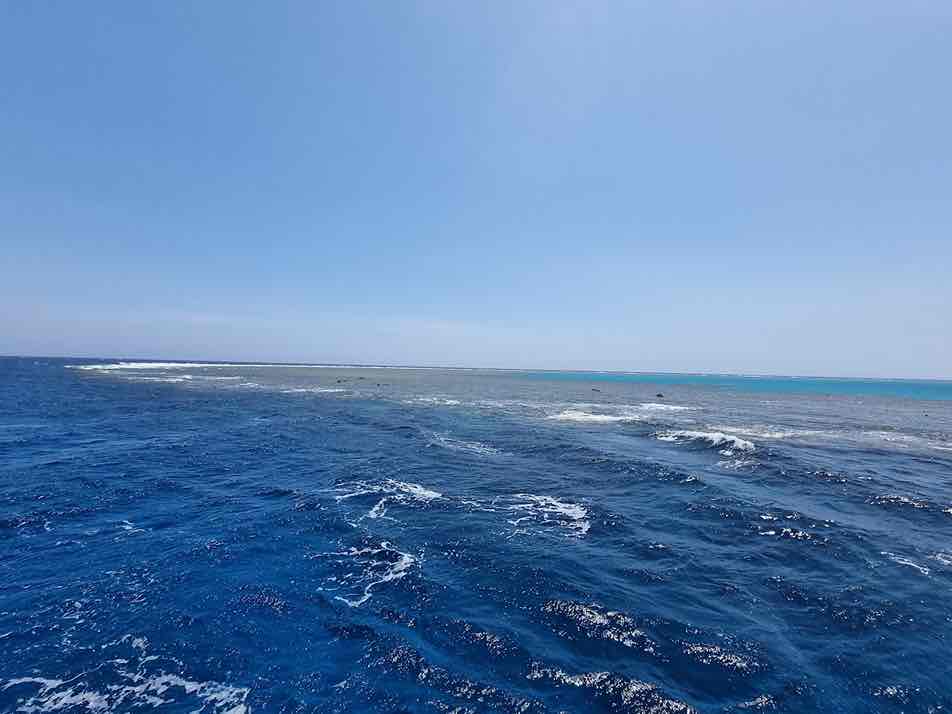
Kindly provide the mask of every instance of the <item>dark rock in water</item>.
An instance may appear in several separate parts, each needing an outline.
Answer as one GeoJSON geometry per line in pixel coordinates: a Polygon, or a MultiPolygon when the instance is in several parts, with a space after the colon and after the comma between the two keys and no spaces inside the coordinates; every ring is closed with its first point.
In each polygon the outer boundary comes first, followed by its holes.
{"type": "Polygon", "coordinates": [[[656,396],[656,398],[664,398],[664,397],[663,393],[657,393],[656,396]]]}

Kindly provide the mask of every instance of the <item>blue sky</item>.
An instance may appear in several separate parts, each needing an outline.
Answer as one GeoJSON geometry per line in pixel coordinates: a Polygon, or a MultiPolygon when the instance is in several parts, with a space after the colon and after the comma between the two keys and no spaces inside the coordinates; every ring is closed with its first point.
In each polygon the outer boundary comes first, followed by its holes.
{"type": "Polygon", "coordinates": [[[746,3],[348,2],[8,2],[0,28],[0,261],[0,353],[647,370],[952,377],[952,42],[952,4],[938,2],[746,3]]]}

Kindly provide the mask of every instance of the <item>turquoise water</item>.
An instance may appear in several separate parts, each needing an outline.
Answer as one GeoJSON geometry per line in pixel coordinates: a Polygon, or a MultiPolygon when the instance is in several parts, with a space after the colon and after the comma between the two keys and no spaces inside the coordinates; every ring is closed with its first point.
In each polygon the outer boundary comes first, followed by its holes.
{"type": "Polygon", "coordinates": [[[763,392],[768,393],[892,397],[925,400],[952,400],[952,381],[944,380],[898,379],[885,380],[881,379],[811,377],[652,373],[585,372],[575,371],[538,371],[525,373],[525,377],[533,379],[671,385],[693,385],[745,392],[763,392]]]}

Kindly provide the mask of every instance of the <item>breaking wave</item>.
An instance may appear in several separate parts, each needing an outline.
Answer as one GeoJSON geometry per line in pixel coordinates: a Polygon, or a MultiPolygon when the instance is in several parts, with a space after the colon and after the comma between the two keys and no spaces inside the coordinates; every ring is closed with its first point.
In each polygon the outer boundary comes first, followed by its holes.
{"type": "Polygon", "coordinates": [[[698,409],[697,407],[671,404],[649,402],[647,403],[642,403],[638,406],[645,411],[670,412],[693,411],[698,409]]]}
{"type": "Polygon", "coordinates": [[[297,394],[310,393],[314,394],[335,393],[342,393],[348,390],[341,388],[332,388],[310,387],[305,388],[290,388],[281,390],[282,393],[289,394],[297,394]]]}
{"type": "Polygon", "coordinates": [[[110,657],[93,669],[65,679],[42,677],[34,675],[15,678],[0,683],[0,691],[16,695],[16,712],[88,711],[93,712],[129,711],[141,709],[163,707],[218,714],[249,714],[250,710],[246,702],[250,692],[249,688],[231,686],[215,681],[198,681],[166,670],[163,661],[171,669],[181,671],[184,663],[157,655],[147,655],[149,647],[147,638],[127,636],[101,647],[110,657]]]}
{"type": "Polygon", "coordinates": [[[457,406],[461,404],[461,401],[457,399],[447,397],[429,396],[419,396],[406,401],[406,403],[413,404],[413,403],[420,404],[447,406],[457,406]]]}
{"type": "Polygon", "coordinates": [[[417,503],[427,504],[443,497],[441,493],[426,488],[418,484],[403,482],[391,479],[376,483],[370,483],[362,481],[348,483],[336,489],[339,493],[333,497],[338,502],[368,496],[380,496],[379,500],[362,518],[376,519],[381,518],[392,518],[386,515],[391,504],[410,505],[417,503]]]}
{"type": "Polygon", "coordinates": [[[564,527],[577,536],[583,536],[589,531],[591,524],[588,518],[588,510],[581,505],[562,501],[551,496],[527,494],[517,494],[511,497],[512,502],[504,507],[518,516],[508,522],[519,530],[515,532],[525,532],[527,525],[545,525],[554,524],[564,527]]]}
{"type": "Polygon", "coordinates": [[[329,576],[317,590],[340,593],[334,595],[334,599],[341,601],[353,608],[359,607],[372,598],[374,589],[381,585],[403,579],[419,561],[413,555],[398,550],[385,540],[378,547],[350,548],[346,550],[312,555],[311,558],[329,558],[340,568],[341,574],[329,576]]]}
{"type": "Polygon", "coordinates": [[[712,432],[688,430],[659,431],[655,436],[657,440],[670,442],[695,441],[706,442],[710,447],[717,448],[724,447],[721,453],[725,455],[733,455],[724,451],[736,451],[753,452],[756,448],[754,443],[736,436],[722,432],[712,432]]]}
{"type": "Polygon", "coordinates": [[[576,409],[567,409],[557,414],[550,416],[549,419],[564,421],[587,423],[605,423],[645,421],[644,417],[632,414],[618,415],[588,412],[576,409]]]}
{"type": "Polygon", "coordinates": [[[500,453],[498,449],[482,442],[465,440],[452,437],[444,433],[432,432],[427,446],[436,446],[450,450],[463,452],[483,456],[487,456],[496,455],[500,453]]]}

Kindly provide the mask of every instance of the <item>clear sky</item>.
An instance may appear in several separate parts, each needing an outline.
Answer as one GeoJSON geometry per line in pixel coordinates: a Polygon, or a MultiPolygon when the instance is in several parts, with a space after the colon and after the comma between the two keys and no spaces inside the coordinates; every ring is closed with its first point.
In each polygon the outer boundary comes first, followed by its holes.
{"type": "Polygon", "coordinates": [[[952,377],[952,2],[471,2],[240,2],[9,2],[3,2],[0,34],[0,353],[799,374],[952,377]]]}

